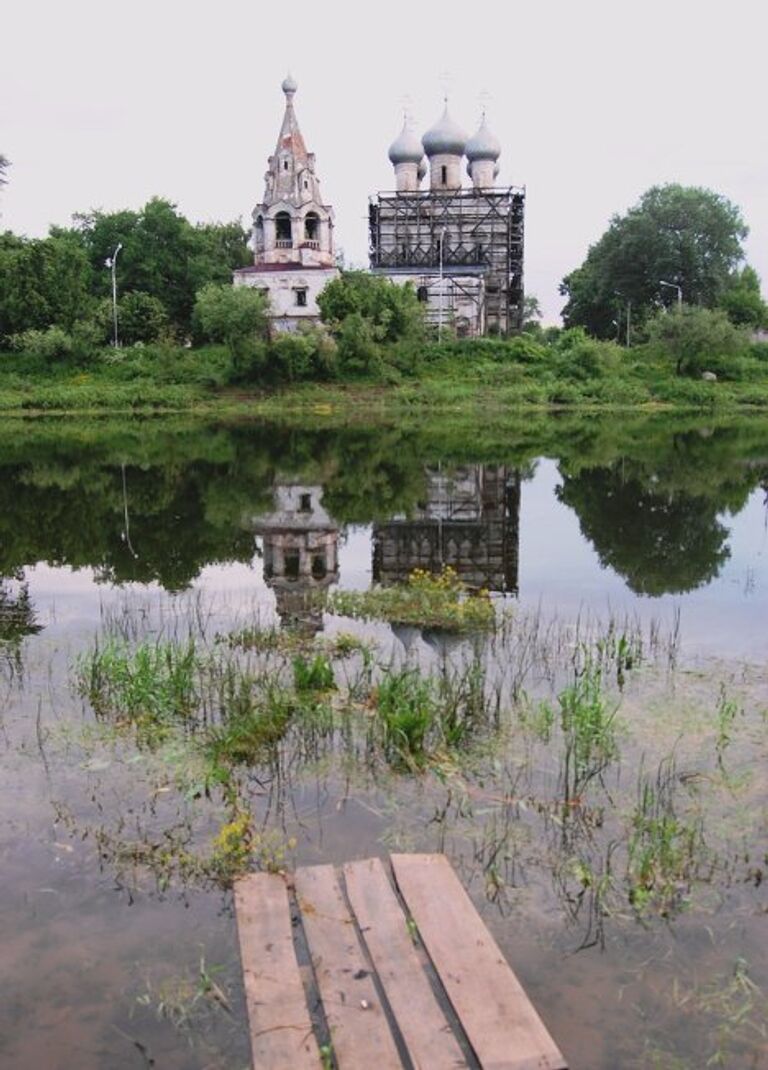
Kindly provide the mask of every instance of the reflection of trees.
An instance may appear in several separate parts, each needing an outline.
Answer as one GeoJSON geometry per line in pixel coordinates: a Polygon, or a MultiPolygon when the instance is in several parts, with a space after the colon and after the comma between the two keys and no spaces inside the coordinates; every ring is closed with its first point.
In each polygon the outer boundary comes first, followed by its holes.
{"type": "Polygon", "coordinates": [[[717,518],[722,506],[717,496],[709,497],[701,493],[691,494],[680,488],[672,489],[625,474],[621,464],[612,467],[587,469],[575,476],[566,476],[557,492],[559,499],[573,509],[579,517],[582,534],[592,542],[602,564],[611,567],[624,578],[635,593],[650,595],[685,592],[701,586],[717,576],[730,551],[725,543],[728,531],[717,518]]]}
{"type": "Polygon", "coordinates": [[[419,416],[418,421],[305,429],[244,421],[221,427],[187,419],[15,422],[11,430],[0,426],[0,575],[12,575],[33,562],[93,568],[99,578],[112,582],[158,582],[169,589],[183,589],[211,562],[250,561],[255,550],[251,521],[275,508],[273,487],[285,482],[323,487],[322,505],[339,525],[416,517],[428,491],[428,467],[503,466],[522,470],[537,455],[556,456],[565,475],[560,498],[575,509],[604,561],[626,575],[636,591],[688,590],[714,575],[727,556],[725,531],[716,514],[741,508],[750,490],[766,477],[766,423],[746,420],[706,428],[652,419],[528,420],[503,427],[419,416]]]}

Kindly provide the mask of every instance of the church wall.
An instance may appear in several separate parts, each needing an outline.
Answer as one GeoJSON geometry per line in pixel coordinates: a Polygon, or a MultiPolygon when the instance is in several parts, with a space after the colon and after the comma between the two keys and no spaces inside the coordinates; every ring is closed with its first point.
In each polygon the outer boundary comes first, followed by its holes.
{"type": "Polygon", "coordinates": [[[290,270],[284,271],[261,271],[250,269],[235,270],[233,280],[235,286],[246,286],[265,291],[269,297],[272,326],[278,330],[297,330],[302,323],[311,324],[318,321],[320,315],[317,298],[327,284],[339,275],[338,268],[315,269],[303,271],[290,270]],[[301,290],[306,290],[306,306],[298,305],[297,292],[301,290]]]}

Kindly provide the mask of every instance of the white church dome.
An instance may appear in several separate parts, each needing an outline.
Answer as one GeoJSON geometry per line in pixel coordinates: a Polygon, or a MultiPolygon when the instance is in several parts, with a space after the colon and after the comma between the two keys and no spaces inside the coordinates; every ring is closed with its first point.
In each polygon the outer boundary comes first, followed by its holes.
{"type": "Polygon", "coordinates": [[[444,112],[440,120],[424,134],[422,141],[424,151],[428,157],[439,155],[463,155],[467,139],[467,135],[461,128],[450,116],[446,105],[444,112]]]}
{"type": "Polygon", "coordinates": [[[498,139],[487,126],[484,115],[481,124],[476,133],[466,142],[465,151],[467,157],[470,161],[481,160],[497,160],[501,153],[501,146],[498,139]]]}
{"type": "Polygon", "coordinates": [[[407,121],[406,121],[401,132],[389,147],[388,153],[390,161],[394,165],[405,163],[420,163],[423,155],[422,143],[407,121]]]}

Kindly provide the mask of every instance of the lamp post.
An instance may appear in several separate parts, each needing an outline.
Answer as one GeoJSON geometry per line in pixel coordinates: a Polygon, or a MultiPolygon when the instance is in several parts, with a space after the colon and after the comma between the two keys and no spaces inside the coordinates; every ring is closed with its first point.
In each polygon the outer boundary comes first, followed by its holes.
{"type": "Polygon", "coordinates": [[[445,242],[446,228],[443,226],[439,242],[439,278],[440,282],[438,332],[438,339],[442,338],[444,305],[444,246],[445,242]]]}
{"type": "Polygon", "coordinates": [[[682,308],[683,300],[682,289],[679,285],[665,281],[666,280],[659,280],[659,285],[674,289],[677,291],[677,302],[678,308],[682,308]]]}
{"type": "Polygon", "coordinates": [[[116,349],[119,345],[118,334],[117,288],[116,267],[118,254],[123,248],[122,243],[118,243],[112,255],[106,259],[105,266],[111,269],[112,283],[112,300],[113,322],[113,345],[116,349]]]}

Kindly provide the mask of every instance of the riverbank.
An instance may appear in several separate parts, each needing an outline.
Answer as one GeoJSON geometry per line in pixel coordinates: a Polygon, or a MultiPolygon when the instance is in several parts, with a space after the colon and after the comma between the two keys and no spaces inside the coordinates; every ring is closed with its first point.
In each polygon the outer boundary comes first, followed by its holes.
{"type": "Polygon", "coordinates": [[[642,349],[623,351],[610,343],[584,342],[584,352],[570,359],[536,346],[522,337],[511,340],[427,345],[415,365],[411,355],[407,369],[398,369],[396,356],[374,376],[323,381],[270,379],[269,368],[262,368],[259,378],[235,376],[231,359],[224,347],[143,349],[109,353],[84,365],[47,363],[21,354],[3,354],[0,363],[0,413],[41,412],[248,411],[271,417],[330,408],[349,415],[385,412],[474,410],[499,413],[509,409],[576,410],[668,409],[673,410],[768,409],[768,347],[754,344],[750,355],[724,367],[714,357],[711,363],[720,370],[710,378],[676,375],[671,361],[642,349]]]}

